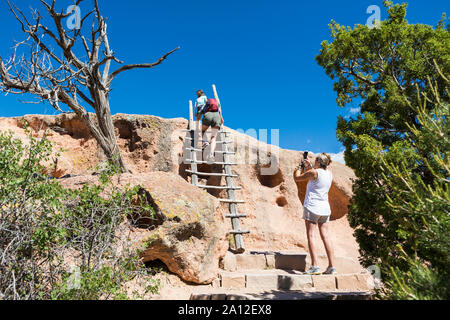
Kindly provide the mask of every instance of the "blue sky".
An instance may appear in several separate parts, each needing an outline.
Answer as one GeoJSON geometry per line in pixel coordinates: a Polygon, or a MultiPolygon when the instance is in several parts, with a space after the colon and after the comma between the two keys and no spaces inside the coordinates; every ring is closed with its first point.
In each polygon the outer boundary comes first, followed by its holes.
{"type": "MultiPolygon", "coordinates": [[[[281,148],[319,152],[339,153],[343,148],[336,138],[337,115],[347,115],[358,110],[356,105],[351,105],[344,109],[337,107],[331,81],[314,60],[320,49],[320,43],[329,38],[328,24],[333,19],[343,25],[365,24],[370,15],[365,12],[369,5],[378,5],[381,9],[381,19],[387,19],[387,14],[380,0],[305,1],[269,0],[196,0],[132,1],[100,0],[101,13],[107,17],[110,43],[118,58],[128,63],[152,62],[164,53],[178,46],[180,50],[155,69],[135,70],[123,73],[114,81],[110,99],[112,113],[149,114],[167,118],[188,117],[188,99],[195,99],[195,90],[202,88],[208,95],[212,95],[211,84],[216,84],[222,102],[225,125],[234,129],[279,129],[281,148]]],[[[413,0],[409,2],[407,19],[411,23],[423,23],[435,25],[445,11],[449,12],[448,0],[413,0]]],[[[0,55],[6,59],[10,54],[13,41],[23,39],[19,26],[7,9],[6,1],[0,0],[0,55]]],[[[23,104],[17,101],[17,96],[0,95],[0,116],[7,117],[33,113],[55,114],[54,109],[48,106],[23,104]]],[[[42,9],[38,0],[14,0],[17,5],[25,9],[30,6],[42,9]]],[[[59,8],[65,8],[74,1],[58,0],[59,8]]],[[[91,4],[91,0],[86,0],[81,9],[87,11],[91,4]]]]}

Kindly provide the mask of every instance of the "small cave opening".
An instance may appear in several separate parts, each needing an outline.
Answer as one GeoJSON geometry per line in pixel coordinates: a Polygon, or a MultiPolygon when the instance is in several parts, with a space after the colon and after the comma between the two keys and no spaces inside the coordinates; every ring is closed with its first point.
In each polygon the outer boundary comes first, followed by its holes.
{"type": "Polygon", "coordinates": [[[115,121],[114,125],[118,130],[119,138],[127,140],[127,146],[130,152],[132,152],[138,148],[137,143],[143,139],[136,133],[136,132],[133,126],[133,124],[128,121],[124,120],[117,120],[119,121],[115,121]]]}
{"type": "Polygon", "coordinates": [[[56,127],[52,128],[55,131],[61,134],[67,134],[71,136],[72,138],[77,139],[82,139],[86,141],[91,137],[91,135],[90,131],[81,119],[77,118],[73,118],[73,119],[66,121],[64,121],[59,129],[56,129],[56,127]]]}
{"type": "Polygon", "coordinates": [[[190,170],[190,166],[187,164],[185,164],[184,162],[180,164],[178,169],[178,173],[182,178],[188,182],[190,182],[190,178],[191,174],[187,172],[186,171],[186,170],[190,170]]]}
{"type": "Polygon", "coordinates": [[[175,236],[178,241],[185,241],[191,238],[192,237],[194,237],[198,239],[202,239],[204,235],[204,231],[200,223],[196,222],[184,225],[180,227],[176,230],[175,236]]]}
{"type": "Polygon", "coordinates": [[[288,203],[286,197],[282,196],[281,196],[276,199],[276,203],[279,207],[283,207],[287,206],[288,203]]]}
{"type": "Polygon", "coordinates": [[[118,130],[119,134],[119,138],[126,139],[131,139],[133,135],[133,129],[131,123],[130,123],[127,121],[123,120],[119,120],[114,123],[115,126],[118,130]]]}
{"type": "Polygon", "coordinates": [[[179,280],[181,282],[187,285],[193,286],[197,286],[198,284],[182,279],[179,275],[169,270],[167,266],[163,261],[159,259],[158,259],[153,260],[144,262],[144,266],[146,267],[148,275],[155,276],[163,272],[169,275],[176,276],[179,280]]]}
{"type": "Polygon", "coordinates": [[[148,261],[144,263],[145,267],[148,269],[149,274],[154,275],[161,272],[171,273],[168,268],[166,264],[161,260],[159,259],[154,260],[148,261]]]}
{"type": "Polygon", "coordinates": [[[284,178],[281,169],[279,169],[276,173],[271,175],[267,174],[266,173],[263,169],[267,169],[271,167],[269,166],[266,166],[262,167],[256,167],[257,173],[257,177],[261,185],[271,188],[274,188],[280,185],[284,182],[284,178]]]}

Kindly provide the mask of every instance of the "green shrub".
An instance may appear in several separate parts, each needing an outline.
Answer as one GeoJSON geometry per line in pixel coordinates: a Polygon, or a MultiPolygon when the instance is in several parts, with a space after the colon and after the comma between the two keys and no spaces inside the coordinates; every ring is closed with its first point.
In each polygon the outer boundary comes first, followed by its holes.
{"type": "Polygon", "coordinates": [[[45,136],[41,139],[35,139],[25,127],[29,135],[28,144],[14,138],[12,133],[0,132],[0,298],[7,299],[123,299],[128,298],[123,288],[125,283],[137,277],[147,286],[147,291],[157,292],[159,283],[151,278],[139,258],[139,252],[128,250],[130,230],[130,216],[141,210],[148,210],[149,206],[139,196],[140,187],[126,188],[122,192],[112,181],[112,177],[120,171],[111,162],[101,171],[98,184],[84,184],[79,190],[69,190],[62,188],[59,181],[44,174],[47,170],[42,164],[48,162],[52,152],[52,146],[45,136]],[[136,199],[144,205],[136,208],[136,199]]]}
{"type": "MultiPolygon", "coordinates": [[[[405,148],[399,150],[395,157],[383,156],[381,168],[387,193],[386,205],[390,212],[389,221],[396,224],[398,243],[390,252],[399,258],[399,263],[391,265],[386,282],[385,297],[397,299],[450,299],[450,194],[449,190],[450,164],[450,130],[447,117],[450,113],[450,105],[447,100],[441,100],[434,85],[430,82],[429,86],[435,94],[428,96],[424,94],[422,106],[414,108],[417,113],[419,125],[409,125],[411,132],[405,140],[405,148]],[[429,174],[425,176],[416,169],[419,165],[428,169],[429,174]],[[426,109],[425,104],[432,102],[434,106],[432,109],[426,109]]],[[[447,80],[446,88],[448,92],[450,82],[447,80]]]]}

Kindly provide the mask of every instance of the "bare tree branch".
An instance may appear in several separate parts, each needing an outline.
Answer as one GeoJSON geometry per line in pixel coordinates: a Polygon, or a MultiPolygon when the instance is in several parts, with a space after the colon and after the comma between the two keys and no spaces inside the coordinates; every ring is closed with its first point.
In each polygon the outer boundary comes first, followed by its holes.
{"type": "Polygon", "coordinates": [[[118,69],[112,73],[111,74],[108,79],[108,84],[119,74],[124,71],[125,71],[137,68],[152,68],[158,65],[164,61],[169,55],[176,51],[180,49],[180,47],[178,47],[173,50],[169,52],[164,55],[157,61],[153,63],[136,64],[132,64],[126,65],[118,69]]]}
{"type": "MultiPolygon", "coordinates": [[[[25,40],[16,44],[11,57],[7,62],[0,57],[0,90],[6,94],[19,94],[28,93],[37,96],[40,102],[47,102],[61,113],[60,103],[65,104],[78,115],[89,129],[109,159],[116,158],[123,171],[127,171],[119,151],[109,104],[109,94],[111,90],[111,82],[116,76],[125,71],[140,68],[152,68],[160,64],[171,54],[177,51],[179,47],[165,54],[153,63],[133,64],[123,65],[110,74],[113,63],[124,64],[115,55],[109,44],[106,20],[101,14],[97,0],[94,0],[94,8],[81,18],[79,30],[64,30],[64,20],[76,12],[74,6],[71,10],[58,12],[56,8],[56,0],[49,3],[44,0],[40,1],[46,13],[51,19],[52,25],[45,25],[40,21],[44,21],[38,10],[32,10],[30,19],[16,6],[7,0],[8,5],[10,10],[20,25],[22,32],[26,35],[25,40]],[[87,110],[82,103],[96,110],[97,120],[90,118],[87,110]],[[92,20],[90,35],[83,31],[83,27],[88,20],[92,20]],[[73,52],[83,47],[87,56],[78,56],[73,52]]],[[[81,4],[84,0],[76,0],[75,7],[81,4]]]]}

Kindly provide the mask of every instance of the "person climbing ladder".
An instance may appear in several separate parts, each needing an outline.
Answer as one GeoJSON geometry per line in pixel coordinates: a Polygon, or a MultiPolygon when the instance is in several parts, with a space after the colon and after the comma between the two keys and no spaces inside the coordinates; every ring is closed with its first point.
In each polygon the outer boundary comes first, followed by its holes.
{"type": "MultiPolygon", "coordinates": [[[[230,250],[237,254],[243,254],[245,250],[243,235],[250,233],[250,230],[241,230],[241,218],[246,218],[245,214],[238,210],[238,204],[246,202],[236,198],[235,191],[243,189],[233,183],[233,177],[238,177],[238,174],[232,172],[232,165],[238,165],[231,160],[232,155],[235,154],[228,146],[235,142],[226,139],[226,135],[232,133],[221,128],[224,123],[220,100],[217,91],[216,87],[213,83],[212,88],[215,99],[207,99],[202,90],[197,91],[198,98],[194,108],[192,101],[189,101],[189,120],[188,129],[189,135],[185,138],[191,143],[185,143],[183,159],[190,165],[190,169],[185,169],[186,173],[190,174],[192,185],[202,189],[226,190],[227,199],[219,199],[220,201],[229,205],[229,213],[224,217],[231,218],[232,229],[230,233],[234,238],[235,248],[230,250]],[[206,131],[212,126],[211,148],[210,151],[208,165],[213,163],[217,165],[209,170],[201,170],[206,168],[199,167],[196,165],[205,163],[205,161],[198,161],[197,156],[199,150],[197,146],[200,134],[206,131]],[[200,179],[210,179],[202,177],[220,177],[220,184],[223,176],[227,185],[211,185],[207,182],[206,184],[201,184],[200,179]],[[214,159],[215,144],[222,144],[221,150],[217,152],[223,155],[223,162],[216,161],[210,162],[214,159]],[[201,132],[199,121],[203,116],[203,127],[201,132]],[[193,123],[195,114],[197,124],[193,123]]],[[[205,138],[205,146],[210,144],[205,138]]]]}
{"type": "Polygon", "coordinates": [[[221,107],[218,102],[214,99],[208,99],[202,90],[197,90],[197,99],[195,104],[196,126],[196,130],[200,131],[199,122],[203,115],[201,132],[202,132],[203,141],[202,149],[204,150],[210,145],[210,152],[206,160],[208,163],[212,163],[215,158],[216,141],[218,132],[220,130],[220,126],[223,125],[224,121],[222,116],[221,107]],[[211,126],[211,137],[209,142],[207,138],[206,132],[211,126]]]}

